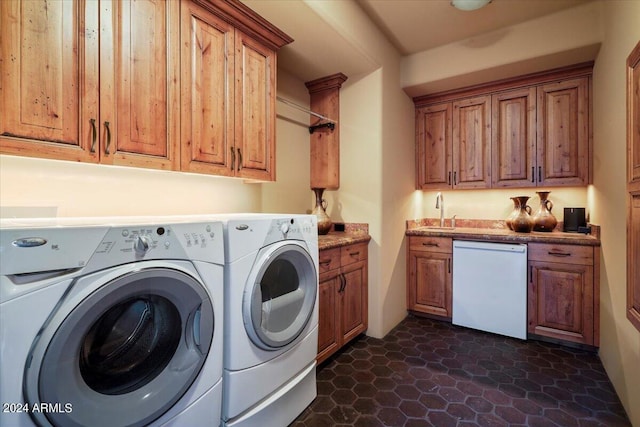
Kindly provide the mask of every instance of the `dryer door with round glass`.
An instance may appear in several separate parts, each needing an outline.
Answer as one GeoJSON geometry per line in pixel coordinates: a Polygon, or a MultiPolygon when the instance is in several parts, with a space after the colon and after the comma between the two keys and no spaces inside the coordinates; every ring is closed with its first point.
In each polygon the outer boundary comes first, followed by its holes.
{"type": "Polygon", "coordinates": [[[318,279],[313,260],[308,252],[301,245],[286,242],[265,248],[259,253],[249,278],[243,299],[243,313],[245,328],[252,342],[257,346],[266,350],[274,350],[282,348],[295,340],[309,323],[315,307],[318,279]]]}
{"type": "Polygon", "coordinates": [[[42,402],[65,405],[66,410],[34,415],[42,425],[109,427],[147,425],[167,411],[181,398],[197,377],[209,352],[214,333],[213,308],[209,295],[198,280],[182,271],[168,268],[151,268],[129,272],[97,287],[60,319],[53,316],[30,351],[33,359],[25,372],[25,392],[31,404],[42,402]]]}

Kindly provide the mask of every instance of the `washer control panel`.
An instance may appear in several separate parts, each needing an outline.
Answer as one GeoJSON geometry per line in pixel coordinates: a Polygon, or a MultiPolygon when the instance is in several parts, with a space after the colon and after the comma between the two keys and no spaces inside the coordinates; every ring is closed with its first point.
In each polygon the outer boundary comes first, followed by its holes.
{"type": "Polygon", "coordinates": [[[210,222],[188,223],[181,223],[149,225],[116,226],[112,227],[99,244],[91,263],[100,263],[118,261],[123,263],[139,260],[164,259],[175,259],[198,260],[221,264],[224,262],[223,236],[222,223],[210,222]]]}

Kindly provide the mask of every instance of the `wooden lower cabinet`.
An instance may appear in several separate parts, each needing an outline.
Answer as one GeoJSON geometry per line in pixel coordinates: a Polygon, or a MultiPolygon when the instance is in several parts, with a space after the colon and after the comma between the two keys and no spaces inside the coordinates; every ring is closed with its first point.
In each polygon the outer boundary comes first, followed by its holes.
{"type": "Polygon", "coordinates": [[[322,362],[351,340],[366,330],[368,325],[368,243],[357,243],[343,247],[321,250],[319,256],[319,302],[318,354],[317,359],[318,363],[322,362]]]}
{"type": "Polygon", "coordinates": [[[450,319],[452,315],[452,238],[411,236],[408,243],[407,280],[407,308],[411,311],[439,316],[450,319]]]}
{"type": "Polygon", "coordinates": [[[530,243],[528,247],[529,269],[528,294],[528,333],[535,335],[595,346],[599,346],[599,289],[598,282],[599,248],[591,246],[582,246],[540,243],[530,243]]]}

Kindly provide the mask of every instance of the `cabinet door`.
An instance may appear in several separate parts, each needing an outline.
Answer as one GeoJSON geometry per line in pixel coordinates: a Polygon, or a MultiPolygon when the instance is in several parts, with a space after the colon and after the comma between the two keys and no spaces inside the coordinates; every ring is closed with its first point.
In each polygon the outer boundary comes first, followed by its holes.
{"type": "Polygon", "coordinates": [[[472,188],[490,188],[490,166],[491,160],[490,156],[491,144],[491,96],[482,96],[475,98],[453,102],[453,187],[461,189],[472,188]]]}
{"type": "Polygon", "coordinates": [[[367,265],[367,261],[360,261],[341,268],[344,282],[342,286],[341,334],[343,342],[347,342],[366,330],[368,323],[368,306],[367,265]]]}
{"type": "Polygon", "coordinates": [[[416,109],[416,189],[442,189],[451,188],[452,178],[452,103],[445,103],[416,109]]]}
{"type": "Polygon", "coordinates": [[[99,156],[91,151],[94,133],[91,124],[98,120],[98,2],[84,2],[79,0],[46,2],[36,1],[4,0],[0,2],[0,62],[0,103],[2,107],[0,117],[0,151],[5,153],[89,162],[96,162],[99,156]]]}
{"type": "Polygon", "coordinates": [[[535,186],[534,178],[536,134],[536,88],[524,88],[497,94],[492,96],[492,143],[491,147],[492,157],[492,184],[493,188],[524,187],[535,186]]]}
{"type": "Polygon", "coordinates": [[[407,295],[407,305],[409,310],[451,318],[452,299],[451,254],[446,253],[419,251],[409,251],[409,273],[407,295]]]}
{"type": "Polygon", "coordinates": [[[235,174],[230,161],[235,155],[233,144],[233,111],[234,30],[231,25],[190,2],[181,2],[182,9],[181,20],[181,100],[182,104],[181,133],[181,170],[187,171],[229,176],[235,174]]]}
{"type": "Polygon", "coordinates": [[[561,82],[543,85],[537,88],[537,162],[536,181],[539,186],[564,185],[587,185],[589,177],[588,164],[590,146],[589,117],[590,104],[589,97],[589,79],[585,77],[561,82]]]}
{"type": "Polygon", "coordinates": [[[529,333],[590,345],[594,345],[594,315],[593,266],[530,261],[530,276],[528,302],[529,333]]]}
{"type": "Polygon", "coordinates": [[[101,154],[103,163],[117,164],[162,169],[177,169],[179,135],[178,75],[179,71],[179,2],[144,0],[129,1],[125,0],[101,1],[100,78],[100,131],[102,143],[101,154]]]}
{"type": "Polygon", "coordinates": [[[319,313],[318,336],[318,349],[317,362],[320,363],[336,351],[341,345],[340,322],[340,295],[339,291],[343,280],[339,269],[319,275],[319,284],[318,303],[319,313]]]}
{"type": "Polygon", "coordinates": [[[236,175],[244,178],[275,181],[275,110],[276,88],[276,53],[236,29],[235,38],[235,136],[236,162],[236,175]]]}

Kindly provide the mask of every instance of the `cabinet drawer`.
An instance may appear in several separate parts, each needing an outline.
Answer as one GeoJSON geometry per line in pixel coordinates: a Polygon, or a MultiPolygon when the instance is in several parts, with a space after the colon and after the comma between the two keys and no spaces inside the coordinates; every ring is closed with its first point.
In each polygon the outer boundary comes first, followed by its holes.
{"type": "Polygon", "coordinates": [[[423,251],[447,253],[452,253],[452,239],[445,237],[412,236],[409,239],[410,250],[415,251],[423,251]]]}
{"type": "Polygon", "coordinates": [[[340,266],[340,248],[335,248],[331,249],[321,250],[319,253],[319,272],[322,273],[327,272],[334,269],[338,269],[340,266]]]}
{"type": "Polygon", "coordinates": [[[528,258],[532,261],[553,262],[558,263],[582,265],[593,265],[593,246],[587,246],[566,245],[558,244],[533,243],[528,243],[528,258]]]}
{"type": "Polygon", "coordinates": [[[367,243],[357,244],[341,247],[341,265],[344,266],[355,262],[362,261],[366,260],[368,255],[367,250],[367,243]]]}

